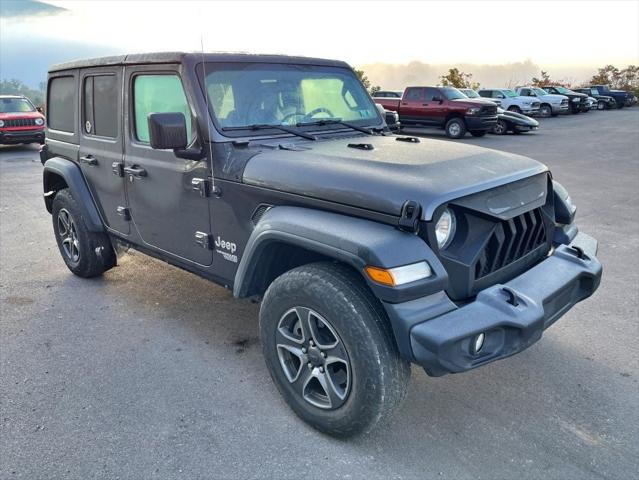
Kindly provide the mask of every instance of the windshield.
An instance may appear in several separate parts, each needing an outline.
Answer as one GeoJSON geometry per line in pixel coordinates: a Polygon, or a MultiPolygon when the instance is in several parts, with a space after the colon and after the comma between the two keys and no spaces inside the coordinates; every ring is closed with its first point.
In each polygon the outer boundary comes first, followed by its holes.
{"type": "Polygon", "coordinates": [[[211,111],[222,129],[236,129],[255,125],[296,126],[325,119],[337,119],[362,125],[378,123],[380,118],[377,108],[360,82],[350,69],[335,67],[306,65],[244,63],[206,64],[206,90],[211,111]]]}
{"type": "Polygon", "coordinates": [[[480,98],[480,96],[478,93],[471,89],[463,89],[465,90],[460,90],[469,98],[480,98]]]}
{"type": "Polygon", "coordinates": [[[548,93],[544,90],[540,88],[533,88],[533,90],[536,94],[540,96],[547,95],[548,93]]]}
{"type": "Polygon", "coordinates": [[[443,93],[448,100],[463,99],[468,97],[461,92],[461,91],[456,88],[452,87],[440,87],[441,92],[443,93]]]}
{"type": "Polygon", "coordinates": [[[11,113],[34,112],[35,110],[31,102],[26,99],[22,98],[2,98],[0,101],[0,113],[11,113]]]}
{"type": "Polygon", "coordinates": [[[554,88],[561,94],[568,94],[573,93],[568,89],[564,87],[558,86],[554,88]]]}
{"type": "Polygon", "coordinates": [[[504,90],[502,90],[502,93],[507,97],[513,98],[518,96],[516,92],[512,90],[508,89],[504,90]]]}

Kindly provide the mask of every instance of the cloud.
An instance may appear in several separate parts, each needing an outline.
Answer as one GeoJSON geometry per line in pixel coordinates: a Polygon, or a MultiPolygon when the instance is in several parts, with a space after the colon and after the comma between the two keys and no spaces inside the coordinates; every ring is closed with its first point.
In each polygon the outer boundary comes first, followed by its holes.
{"type": "Polygon", "coordinates": [[[0,0],[0,17],[4,19],[18,19],[39,16],[50,16],[59,14],[67,11],[66,9],[35,0],[0,0]]]}

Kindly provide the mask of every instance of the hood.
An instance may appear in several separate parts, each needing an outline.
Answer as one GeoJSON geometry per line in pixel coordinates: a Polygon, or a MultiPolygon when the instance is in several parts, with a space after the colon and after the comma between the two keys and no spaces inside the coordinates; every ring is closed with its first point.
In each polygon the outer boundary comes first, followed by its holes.
{"type": "Polygon", "coordinates": [[[502,118],[510,119],[515,121],[515,123],[531,126],[539,126],[539,122],[531,117],[515,112],[506,110],[502,113],[498,114],[499,117],[502,118]]]}
{"type": "Polygon", "coordinates": [[[397,141],[395,136],[368,136],[370,137],[344,138],[305,143],[307,150],[299,151],[275,149],[262,151],[251,158],[244,169],[243,183],[399,216],[404,203],[410,199],[422,205],[422,220],[431,220],[435,209],[445,202],[548,171],[545,165],[524,156],[444,140],[424,139],[419,143],[397,141]],[[371,143],[373,150],[352,149],[348,144],[371,143]]]}
{"type": "Polygon", "coordinates": [[[496,104],[488,99],[472,98],[465,98],[463,99],[457,99],[451,100],[452,102],[459,103],[464,105],[468,105],[469,107],[476,106],[484,106],[486,105],[493,106],[496,104]]]}
{"type": "Polygon", "coordinates": [[[34,112],[16,112],[0,113],[0,119],[4,120],[16,118],[24,119],[37,118],[45,118],[42,114],[36,111],[34,112]]]}
{"type": "Polygon", "coordinates": [[[552,103],[559,103],[565,99],[569,99],[566,95],[558,94],[547,94],[537,98],[541,98],[552,103]]]}

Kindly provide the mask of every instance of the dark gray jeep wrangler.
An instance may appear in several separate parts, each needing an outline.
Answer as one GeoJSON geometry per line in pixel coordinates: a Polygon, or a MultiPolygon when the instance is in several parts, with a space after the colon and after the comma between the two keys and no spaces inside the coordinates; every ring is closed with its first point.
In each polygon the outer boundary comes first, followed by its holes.
{"type": "Polygon", "coordinates": [[[396,408],[404,396],[413,362],[433,376],[462,372],[520,352],[541,338],[543,331],[578,302],[591,295],[599,285],[602,269],[596,257],[597,241],[578,231],[570,198],[544,165],[525,157],[461,144],[391,135],[371,98],[346,63],[321,59],[229,54],[153,53],[93,59],[53,66],[48,76],[47,139],[41,155],[44,166],[44,197],[62,257],[72,272],[83,277],[97,276],[116,265],[119,246],[131,247],[229,288],[236,297],[261,299],[260,332],[265,359],[272,378],[291,408],[310,425],[331,434],[344,436],[366,431],[396,408]]]}

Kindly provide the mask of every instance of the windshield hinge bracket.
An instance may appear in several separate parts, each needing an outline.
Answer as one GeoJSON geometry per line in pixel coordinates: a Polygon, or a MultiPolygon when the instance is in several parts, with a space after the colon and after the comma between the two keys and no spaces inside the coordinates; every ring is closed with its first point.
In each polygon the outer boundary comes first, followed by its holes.
{"type": "Polygon", "coordinates": [[[401,215],[398,222],[398,226],[401,230],[413,233],[417,233],[419,226],[419,221],[422,209],[420,204],[417,201],[409,200],[403,204],[401,211],[401,215]]]}

